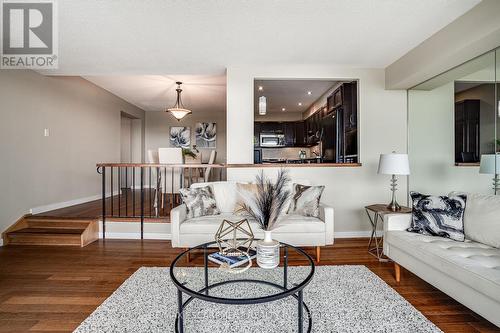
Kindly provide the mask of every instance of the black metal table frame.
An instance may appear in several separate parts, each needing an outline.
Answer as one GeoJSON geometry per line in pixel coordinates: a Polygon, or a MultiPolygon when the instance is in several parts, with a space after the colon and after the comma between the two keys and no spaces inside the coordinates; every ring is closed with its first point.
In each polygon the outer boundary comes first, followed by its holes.
{"type": "Polygon", "coordinates": [[[170,276],[178,291],[177,295],[178,301],[178,312],[175,321],[175,332],[184,333],[184,329],[183,312],[192,300],[199,299],[209,302],[224,304],[244,305],[247,304],[258,304],[265,303],[288,297],[294,297],[298,302],[298,333],[304,333],[303,316],[303,310],[305,309],[308,316],[308,324],[307,333],[311,332],[312,328],[312,318],[311,313],[307,305],[303,300],[303,289],[310,283],[315,271],[315,264],[311,257],[301,249],[285,243],[280,243],[284,250],[284,263],[283,268],[284,272],[283,285],[279,285],[271,282],[251,279],[242,279],[223,281],[209,285],[208,272],[208,246],[217,244],[215,242],[210,242],[185,250],[175,258],[170,267],[170,276]],[[177,280],[173,272],[177,262],[189,252],[196,250],[203,250],[204,254],[204,271],[205,287],[197,291],[192,290],[188,288],[182,283],[177,280]],[[243,299],[213,297],[209,295],[209,290],[224,285],[232,283],[254,283],[263,284],[274,287],[283,291],[283,292],[268,296],[243,299]],[[288,289],[288,247],[292,248],[307,258],[311,266],[311,271],[307,277],[299,284],[295,284],[292,288],[288,289]],[[187,300],[183,301],[183,293],[190,296],[187,300]]]}

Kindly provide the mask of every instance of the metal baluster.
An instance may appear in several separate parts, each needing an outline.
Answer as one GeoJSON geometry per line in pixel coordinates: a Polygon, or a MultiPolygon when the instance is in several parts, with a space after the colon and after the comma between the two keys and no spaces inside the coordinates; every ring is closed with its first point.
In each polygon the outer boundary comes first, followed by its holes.
{"type": "Polygon", "coordinates": [[[105,239],[105,233],[106,213],[106,176],[106,169],[103,165],[101,168],[102,176],[102,229],[103,239],[105,239]]]}
{"type": "Polygon", "coordinates": [[[160,208],[161,210],[160,201],[160,194],[158,191],[160,188],[160,168],[158,167],[156,167],[156,175],[155,194],[155,213],[156,217],[159,217],[160,215],[160,208]]]}
{"type": "Polygon", "coordinates": [[[136,210],[135,185],[135,167],[132,167],[132,198],[133,204],[132,202],[133,207],[133,211],[132,216],[135,217],[136,215],[136,210]]]}
{"type": "Polygon", "coordinates": [[[119,212],[118,216],[121,217],[121,168],[119,165],[118,170],[118,208],[119,212]]]}
{"type": "Polygon", "coordinates": [[[113,200],[114,202],[114,195],[113,176],[113,166],[111,166],[110,169],[111,186],[111,212],[110,216],[114,216],[114,205],[113,200]]]}
{"type": "Polygon", "coordinates": [[[141,212],[140,216],[141,222],[141,239],[143,239],[144,217],[144,174],[143,170],[144,168],[145,167],[141,166],[140,178],[141,178],[140,184],[141,198],[141,212]]]}
{"type": "Polygon", "coordinates": [[[125,199],[126,207],[125,216],[128,216],[128,167],[125,167],[125,199]]]}
{"type": "Polygon", "coordinates": [[[152,215],[152,200],[151,202],[152,196],[152,183],[151,185],[152,178],[152,168],[150,167],[148,167],[149,171],[149,216],[151,219],[152,215]]]}

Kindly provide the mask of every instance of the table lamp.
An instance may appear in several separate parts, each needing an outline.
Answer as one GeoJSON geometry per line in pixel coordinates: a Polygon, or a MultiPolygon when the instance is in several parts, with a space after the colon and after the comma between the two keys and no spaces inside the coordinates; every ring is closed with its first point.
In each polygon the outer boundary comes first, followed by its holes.
{"type": "Polygon", "coordinates": [[[494,175],[493,182],[493,186],[494,194],[496,195],[499,189],[500,182],[499,178],[500,170],[500,155],[492,154],[484,154],[481,156],[479,174],[487,174],[494,175]]]}
{"type": "Polygon", "coordinates": [[[395,193],[397,189],[397,180],[396,175],[409,175],[410,173],[408,155],[406,154],[399,154],[395,152],[388,154],[381,154],[379,159],[378,174],[392,175],[391,180],[392,202],[386,207],[392,211],[399,211],[402,207],[397,203],[395,193]]]}

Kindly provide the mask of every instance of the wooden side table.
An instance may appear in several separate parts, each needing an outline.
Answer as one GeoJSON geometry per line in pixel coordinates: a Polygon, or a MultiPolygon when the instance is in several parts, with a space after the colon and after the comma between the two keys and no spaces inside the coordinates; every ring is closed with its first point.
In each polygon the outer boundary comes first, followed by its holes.
{"type": "Polygon", "coordinates": [[[387,204],[375,204],[373,205],[365,206],[365,209],[372,227],[372,231],[369,242],[368,247],[368,252],[377,258],[381,262],[386,262],[390,260],[384,256],[383,251],[383,235],[378,238],[376,233],[379,221],[383,223],[384,215],[391,214],[402,214],[411,213],[412,209],[411,208],[402,206],[400,211],[393,211],[387,208],[387,204]]]}

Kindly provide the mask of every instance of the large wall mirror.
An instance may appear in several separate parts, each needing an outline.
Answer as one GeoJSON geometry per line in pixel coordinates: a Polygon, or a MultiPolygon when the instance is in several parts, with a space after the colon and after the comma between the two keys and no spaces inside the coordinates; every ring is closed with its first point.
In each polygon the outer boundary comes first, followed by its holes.
{"type": "Polygon", "coordinates": [[[472,60],[421,84],[408,91],[408,146],[411,168],[411,175],[409,179],[409,190],[430,194],[445,195],[452,191],[458,191],[490,194],[496,192],[493,184],[500,171],[500,134],[500,107],[499,96],[500,88],[498,82],[500,75],[500,48],[472,60]]]}

